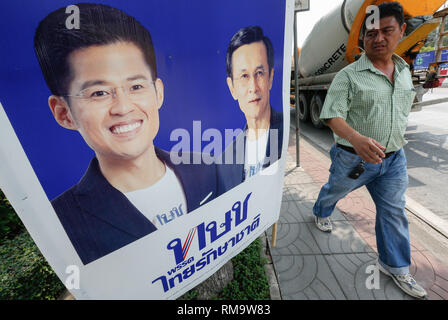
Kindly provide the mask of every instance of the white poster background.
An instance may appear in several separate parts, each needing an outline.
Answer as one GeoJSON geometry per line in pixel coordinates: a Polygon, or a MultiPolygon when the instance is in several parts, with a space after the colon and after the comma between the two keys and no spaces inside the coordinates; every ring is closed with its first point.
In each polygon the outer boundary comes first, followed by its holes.
{"type": "Polygon", "coordinates": [[[83,265],[58,219],[8,119],[0,102],[0,187],[12,205],[43,255],[64,285],[71,274],[67,268],[71,266],[79,266],[80,285],[79,289],[69,289],[76,299],[175,299],[208,278],[230,259],[243,250],[265,230],[278,220],[281,204],[283,180],[289,132],[290,66],[292,46],[294,0],[286,0],[282,88],[284,128],[282,156],[277,162],[266,169],[271,172],[264,171],[209,203],[188,214],[188,219],[176,219],[170,222],[169,233],[162,229],[148,235],[87,265],[83,265]],[[167,272],[176,267],[173,251],[166,248],[173,239],[179,238],[184,243],[189,231],[202,224],[206,227],[211,223],[216,222],[218,235],[225,229],[224,223],[226,212],[230,210],[232,219],[229,231],[211,244],[210,232],[206,230],[207,245],[200,251],[197,231],[185,259],[185,266],[180,265],[170,276],[167,272]],[[236,226],[235,212],[231,207],[238,201],[242,203],[250,193],[247,209],[247,217],[240,225],[236,226]],[[165,275],[168,285],[168,291],[164,290],[163,281],[155,279],[165,275]],[[221,255],[213,253],[220,248],[221,255]]]}

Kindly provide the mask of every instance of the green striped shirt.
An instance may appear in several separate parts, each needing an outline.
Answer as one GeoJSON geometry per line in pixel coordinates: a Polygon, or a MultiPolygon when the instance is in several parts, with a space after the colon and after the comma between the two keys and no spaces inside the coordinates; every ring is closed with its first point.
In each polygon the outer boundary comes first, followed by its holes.
{"type": "MultiPolygon", "coordinates": [[[[362,135],[373,138],[386,148],[386,152],[397,151],[407,143],[404,136],[408,120],[408,116],[416,93],[413,84],[408,64],[396,54],[392,57],[395,64],[394,83],[389,80],[386,75],[373,66],[373,65],[364,53],[357,61],[344,68],[335,77],[327,93],[320,117],[322,119],[327,119],[339,117],[345,119],[348,124],[362,135]]],[[[334,134],[336,143],[348,146],[352,146],[348,141],[334,134]]]]}

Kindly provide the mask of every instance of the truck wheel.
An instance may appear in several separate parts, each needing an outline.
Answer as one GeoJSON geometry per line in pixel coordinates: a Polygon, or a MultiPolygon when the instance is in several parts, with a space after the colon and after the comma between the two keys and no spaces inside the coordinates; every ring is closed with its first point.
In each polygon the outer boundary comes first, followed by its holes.
{"type": "Polygon", "coordinates": [[[323,99],[321,95],[316,93],[317,94],[314,94],[311,100],[310,109],[310,117],[314,127],[319,129],[323,127],[324,125],[322,121],[319,118],[322,109],[323,103],[323,99]]]}
{"type": "Polygon", "coordinates": [[[304,93],[300,93],[298,98],[299,98],[298,110],[299,114],[299,119],[304,122],[307,122],[309,119],[309,107],[307,99],[305,94],[304,93]]]}

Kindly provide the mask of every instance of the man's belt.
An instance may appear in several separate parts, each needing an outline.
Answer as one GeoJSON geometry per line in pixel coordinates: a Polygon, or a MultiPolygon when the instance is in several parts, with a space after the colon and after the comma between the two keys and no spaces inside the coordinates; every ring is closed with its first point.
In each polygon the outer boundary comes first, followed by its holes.
{"type": "MultiPolygon", "coordinates": [[[[344,150],[354,154],[357,154],[354,148],[337,143],[336,146],[344,150]]],[[[385,153],[385,158],[387,158],[391,156],[396,152],[395,151],[391,152],[385,153]]]]}

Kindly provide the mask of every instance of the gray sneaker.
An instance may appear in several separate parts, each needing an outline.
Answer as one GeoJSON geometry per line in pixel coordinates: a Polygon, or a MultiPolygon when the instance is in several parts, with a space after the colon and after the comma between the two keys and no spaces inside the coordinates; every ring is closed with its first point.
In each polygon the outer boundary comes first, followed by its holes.
{"type": "Polygon", "coordinates": [[[398,275],[400,274],[393,274],[388,271],[378,263],[377,264],[379,270],[386,275],[390,276],[397,285],[402,290],[409,295],[418,298],[422,298],[426,297],[427,293],[424,288],[417,283],[414,279],[410,273],[404,274],[398,275]]]}
{"type": "Polygon", "coordinates": [[[325,232],[331,232],[332,230],[332,225],[331,221],[329,217],[325,218],[323,218],[315,216],[315,223],[318,229],[325,232]]]}

